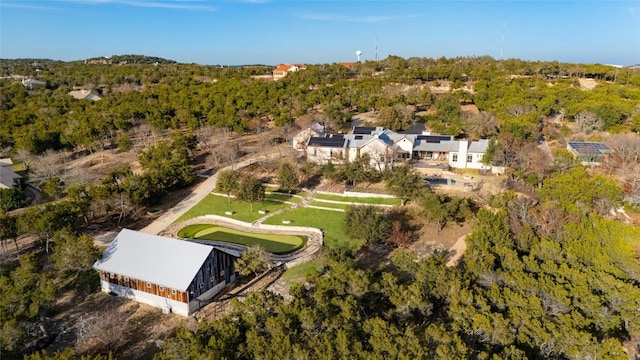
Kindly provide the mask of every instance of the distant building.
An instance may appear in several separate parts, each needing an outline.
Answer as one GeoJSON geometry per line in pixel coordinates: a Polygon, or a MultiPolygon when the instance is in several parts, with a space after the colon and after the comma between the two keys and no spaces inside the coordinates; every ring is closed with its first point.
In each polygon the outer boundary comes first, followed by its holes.
{"type": "Polygon", "coordinates": [[[77,89],[69,92],[68,95],[80,100],[90,100],[97,101],[102,99],[102,97],[96,92],[92,90],[82,89],[77,89]]]}
{"type": "Polygon", "coordinates": [[[314,123],[308,128],[303,130],[292,138],[292,145],[294,149],[299,150],[306,150],[308,142],[311,137],[318,137],[323,135],[327,132],[324,126],[318,123],[314,123]]]}
{"type": "Polygon", "coordinates": [[[318,164],[335,163],[342,163],[352,161],[365,154],[369,155],[371,166],[381,171],[390,168],[399,163],[411,162],[415,168],[456,168],[486,169],[490,167],[482,163],[482,159],[488,147],[489,140],[485,139],[477,141],[463,140],[454,140],[451,135],[409,134],[397,133],[381,127],[354,127],[350,134],[327,134],[320,136],[313,136],[308,139],[306,150],[307,160],[318,164]]]}
{"type": "Polygon", "coordinates": [[[36,86],[45,86],[46,84],[46,82],[34,79],[28,78],[22,79],[22,83],[27,89],[31,90],[36,86]]]}
{"type": "Polygon", "coordinates": [[[567,144],[567,149],[575,155],[583,165],[596,165],[600,163],[607,155],[612,153],[611,149],[603,143],[599,142],[583,142],[569,141],[567,144]]]}
{"type": "Polygon", "coordinates": [[[188,316],[206,304],[210,299],[235,280],[234,262],[236,257],[211,246],[188,241],[175,239],[123,229],[117,236],[93,267],[99,272],[101,287],[104,292],[112,293],[160,308],[167,312],[173,312],[184,316],[188,316]]]}
{"type": "Polygon", "coordinates": [[[302,64],[280,64],[273,70],[272,74],[274,80],[278,80],[284,78],[287,74],[291,72],[295,72],[306,69],[306,66],[302,64]]]}
{"type": "Polygon", "coordinates": [[[9,158],[0,159],[0,189],[5,189],[10,188],[19,187],[22,179],[23,178],[12,170],[12,160],[9,158]]]}

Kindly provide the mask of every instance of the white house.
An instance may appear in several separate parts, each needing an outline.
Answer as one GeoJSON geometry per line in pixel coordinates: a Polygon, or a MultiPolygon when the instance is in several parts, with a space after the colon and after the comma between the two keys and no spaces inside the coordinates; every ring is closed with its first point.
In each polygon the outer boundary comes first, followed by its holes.
{"type": "Polygon", "coordinates": [[[185,316],[188,316],[205,304],[226,286],[235,280],[234,261],[236,257],[211,246],[188,241],[175,239],[123,229],[105,251],[102,257],[93,266],[100,274],[101,287],[104,292],[113,293],[143,303],[185,316]]]}
{"type": "Polygon", "coordinates": [[[0,189],[4,189],[11,188],[19,186],[21,179],[23,178],[12,170],[12,160],[9,158],[0,159],[0,189]]]}
{"type": "Polygon", "coordinates": [[[279,64],[272,72],[273,80],[278,80],[284,78],[288,73],[306,69],[305,65],[301,64],[279,64]]]}
{"type": "Polygon", "coordinates": [[[325,164],[330,161],[337,164],[351,161],[367,153],[371,160],[371,166],[379,170],[391,167],[398,163],[412,161],[416,164],[424,163],[436,166],[448,166],[454,168],[488,169],[488,166],[482,163],[482,158],[488,147],[489,141],[485,139],[480,141],[460,140],[455,140],[449,135],[417,134],[403,134],[379,127],[353,127],[351,134],[329,134],[309,137],[306,148],[307,160],[319,164],[325,164]]]}

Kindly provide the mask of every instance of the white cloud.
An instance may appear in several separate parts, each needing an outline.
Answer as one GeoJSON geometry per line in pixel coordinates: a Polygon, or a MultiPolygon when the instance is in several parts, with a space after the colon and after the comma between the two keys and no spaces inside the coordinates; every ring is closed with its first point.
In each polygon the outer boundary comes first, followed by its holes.
{"type": "Polygon", "coordinates": [[[405,19],[421,17],[421,14],[403,15],[379,16],[370,15],[364,16],[357,16],[341,14],[321,13],[306,13],[302,14],[295,14],[296,17],[309,20],[322,21],[343,22],[366,23],[379,23],[405,19]]]}
{"type": "Polygon", "coordinates": [[[93,5],[113,4],[129,6],[135,7],[154,8],[174,9],[181,10],[215,11],[217,8],[207,5],[202,5],[203,1],[185,0],[155,1],[139,0],[62,0],[68,2],[81,3],[93,5]]]}
{"type": "Polygon", "coordinates": [[[11,8],[23,9],[36,10],[62,10],[58,8],[45,6],[31,5],[23,3],[15,3],[3,1],[0,1],[0,7],[11,8]]]}

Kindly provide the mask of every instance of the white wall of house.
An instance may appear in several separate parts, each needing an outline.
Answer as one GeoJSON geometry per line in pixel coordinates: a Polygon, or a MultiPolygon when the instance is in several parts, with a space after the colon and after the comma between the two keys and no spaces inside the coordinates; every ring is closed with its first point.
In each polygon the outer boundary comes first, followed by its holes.
{"type": "Polygon", "coordinates": [[[410,154],[412,154],[414,146],[413,142],[406,138],[404,138],[395,143],[396,147],[397,146],[402,150],[409,153],[410,154]]]}
{"type": "Polygon", "coordinates": [[[362,147],[361,146],[360,152],[361,156],[365,154],[369,154],[370,160],[370,165],[377,170],[381,171],[391,165],[394,159],[394,150],[385,143],[378,139],[376,139],[369,142],[362,147]]]}
{"type": "Polygon", "coordinates": [[[472,161],[471,162],[467,162],[466,167],[472,169],[487,169],[491,166],[482,163],[482,159],[484,155],[483,153],[468,153],[468,156],[470,156],[472,161]]]}
{"type": "Polygon", "coordinates": [[[167,298],[141,291],[136,290],[115,284],[110,283],[106,281],[101,281],[101,285],[102,291],[109,293],[112,292],[120,296],[153,306],[162,309],[169,307],[172,312],[184,316],[189,316],[191,311],[189,304],[180,302],[167,298]]]}
{"type": "Polygon", "coordinates": [[[309,146],[306,150],[307,156],[307,160],[315,163],[320,165],[328,163],[330,159],[330,161],[335,164],[341,164],[344,160],[344,150],[346,149],[341,148],[325,147],[321,147],[309,146]]]}

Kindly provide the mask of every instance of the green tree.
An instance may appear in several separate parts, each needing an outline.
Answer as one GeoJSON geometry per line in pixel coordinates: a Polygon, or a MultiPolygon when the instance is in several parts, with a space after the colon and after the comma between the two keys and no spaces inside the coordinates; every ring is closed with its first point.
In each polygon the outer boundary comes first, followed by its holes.
{"type": "Polygon", "coordinates": [[[24,205],[26,201],[26,197],[24,193],[20,189],[14,188],[7,188],[5,189],[0,189],[0,209],[6,211],[18,208],[24,205]]]}
{"type": "Polygon", "coordinates": [[[237,198],[242,201],[248,202],[250,204],[251,212],[253,212],[253,203],[258,202],[263,200],[265,195],[265,190],[260,180],[251,176],[246,176],[241,178],[238,185],[237,194],[237,198]]]}
{"type": "Polygon", "coordinates": [[[413,198],[420,192],[423,187],[423,181],[419,175],[408,165],[404,165],[395,167],[386,173],[385,177],[387,190],[396,196],[402,199],[403,206],[408,200],[413,198]]]}
{"type": "Polygon", "coordinates": [[[60,179],[56,177],[52,177],[47,179],[40,185],[43,192],[44,193],[51,198],[55,199],[59,199],[63,192],[63,188],[64,188],[63,184],[60,179]]]}
{"type": "Polygon", "coordinates": [[[464,221],[470,213],[471,204],[470,204],[468,199],[453,197],[443,194],[439,194],[428,191],[425,191],[419,199],[419,204],[421,209],[421,213],[427,220],[435,222],[438,226],[438,232],[442,231],[447,224],[452,221],[464,221]]]}
{"type": "Polygon", "coordinates": [[[62,229],[53,234],[53,241],[55,245],[51,257],[54,266],[60,273],[72,273],[85,272],[91,270],[93,264],[100,256],[100,252],[94,244],[93,239],[89,235],[83,234],[79,236],[67,229],[62,229]]]}
{"type": "Polygon", "coordinates": [[[263,272],[269,269],[272,265],[269,259],[269,254],[262,246],[257,245],[246,248],[235,262],[235,268],[242,276],[255,275],[263,272]]]}
{"type": "Polygon", "coordinates": [[[374,173],[371,168],[370,161],[370,155],[365,153],[356,159],[352,161],[345,164],[345,168],[344,172],[346,179],[350,181],[355,186],[363,182],[374,182],[378,174],[374,173]]]}
{"type": "Polygon", "coordinates": [[[350,206],[346,212],[345,229],[345,233],[353,238],[363,240],[370,244],[380,243],[387,239],[391,224],[389,219],[384,213],[373,206],[369,205],[363,206],[350,206]]]}
{"type": "Polygon", "coordinates": [[[285,161],[281,163],[279,167],[277,179],[279,186],[280,190],[285,191],[289,194],[297,189],[299,182],[298,176],[295,170],[291,164],[285,161]]]}
{"type": "Polygon", "coordinates": [[[230,195],[238,189],[239,183],[239,175],[236,171],[232,170],[224,170],[217,174],[216,185],[216,191],[227,194],[228,201],[230,204],[230,195]]]}
{"type": "Polygon", "coordinates": [[[45,205],[41,208],[37,207],[31,207],[27,209],[18,216],[17,222],[19,233],[23,234],[32,233],[37,235],[44,244],[46,252],[49,253],[51,240],[54,233],[59,230],[66,228],[72,228],[77,219],[78,214],[70,202],[62,202],[58,203],[45,205]]]}
{"type": "Polygon", "coordinates": [[[4,213],[0,211],[0,242],[4,250],[8,249],[7,248],[6,242],[11,239],[14,243],[16,250],[19,250],[17,242],[18,233],[17,218],[4,213]]]}

